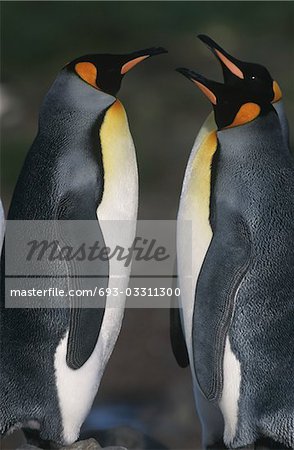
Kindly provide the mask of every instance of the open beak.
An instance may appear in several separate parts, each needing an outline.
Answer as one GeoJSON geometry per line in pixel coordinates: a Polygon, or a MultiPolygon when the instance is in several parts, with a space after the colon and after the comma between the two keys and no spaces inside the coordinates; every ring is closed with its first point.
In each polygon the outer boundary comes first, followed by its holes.
{"type": "Polygon", "coordinates": [[[132,53],[126,58],[127,60],[122,66],[121,71],[122,76],[126,73],[139,63],[148,58],[154,56],[165,53],[167,53],[167,50],[162,47],[154,47],[150,48],[138,51],[132,53]]]}
{"type": "Polygon", "coordinates": [[[196,85],[204,94],[210,101],[215,106],[217,102],[217,98],[215,93],[215,89],[219,83],[207,79],[203,76],[189,69],[183,68],[178,68],[175,70],[182,74],[186,77],[191,81],[195,83],[196,85]]]}
{"type": "Polygon", "coordinates": [[[182,74],[190,80],[194,82],[200,80],[204,78],[199,74],[189,69],[185,68],[177,68],[176,71],[182,74]]]}
{"type": "Polygon", "coordinates": [[[201,34],[197,36],[202,42],[208,46],[208,47],[218,59],[222,66],[225,81],[228,77],[232,75],[241,79],[244,79],[244,75],[241,68],[242,62],[237,59],[229,54],[223,49],[214,41],[206,35],[201,34]]]}

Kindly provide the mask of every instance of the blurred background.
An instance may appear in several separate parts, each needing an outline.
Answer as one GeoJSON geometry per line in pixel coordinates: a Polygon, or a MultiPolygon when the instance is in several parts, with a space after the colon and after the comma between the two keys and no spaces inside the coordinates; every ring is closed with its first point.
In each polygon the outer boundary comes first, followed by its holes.
{"type": "MultiPolygon", "coordinates": [[[[135,2],[78,2],[1,2],[1,112],[2,122],[1,145],[1,196],[7,213],[14,186],[26,154],[36,134],[39,105],[60,68],[70,60],[87,53],[123,53],[152,46],[165,46],[169,53],[140,64],[125,77],[119,96],[126,109],[137,152],[140,180],[139,219],[175,219],[184,171],[191,148],[202,123],[210,111],[210,104],[196,88],[173,69],[179,66],[189,67],[221,82],[221,69],[211,53],[196,37],[199,33],[208,34],[229,52],[238,58],[264,64],[279,83],[284,93],[284,101],[291,129],[294,116],[293,54],[294,2],[183,2],[135,2]]],[[[173,358],[169,342],[169,310],[143,310],[127,309],[122,331],[107,369],[92,412],[86,424],[86,429],[110,428],[121,426],[129,426],[144,432],[155,440],[149,447],[158,448],[162,445],[169,448],[200,448],[199,425],[194,407],[189,369],[180,369],[173,358]]]]}

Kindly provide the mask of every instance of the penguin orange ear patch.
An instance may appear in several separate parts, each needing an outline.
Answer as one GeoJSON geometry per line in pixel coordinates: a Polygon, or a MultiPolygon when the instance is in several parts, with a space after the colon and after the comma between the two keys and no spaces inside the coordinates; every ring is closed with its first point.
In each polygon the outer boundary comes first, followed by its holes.
{"type": "Polygon", "coordinates": [[[192,79],[192,80],[206,96],[210,101],[213,105],[216,105],[217,101],[215,94],[206,86],[198,81],[192,79]]]}
{"type": "Polygon", "coordinates": [[[273,81],[273,85],[274,97],[272,101],[274,103],[278,101],[282,98],[282,92],[277,82],[275,81],[273,81]]]}
{"type": "Polygon", "coordinates": [[[75,70],[78,75],[85,81],[89,84],[96,88],[98,87],[96,83],[97,75],[97,70],[94,64],[93,64],[89,62],[80,62],[75,65],[75,70]]]}
{"type": "Polygon", "coordinates": [[[231,124],[224,128],[230,128],[242,125],[246,123],[250,122],[259,116],[261,110],[260,106],[254,103],[249,102],[242,105],[231,124]]]}
{"type": "Polygon", "coordinates": [[[216,54],[223,63],[230,71],[232,73],[236,76],[240,78],[240,79],[244,79],[244,75],[242,71],[231,61],[219,51],[220,50],[215,49],[216,54]]]}
{"type": "Polygon", "coordinates": [[[150,56],[151,55],[147,55],[139,57],[138,57],[124,64],[121,69],[121,74],[124,75],[126,73],[136,65],[140,62],[144,60],[150,56]]]}

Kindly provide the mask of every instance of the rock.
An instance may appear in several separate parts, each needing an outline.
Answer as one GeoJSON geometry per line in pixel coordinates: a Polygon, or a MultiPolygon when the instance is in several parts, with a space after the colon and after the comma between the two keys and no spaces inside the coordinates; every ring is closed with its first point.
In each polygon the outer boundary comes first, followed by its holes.
{"type": "Polygon", "coordinates": [[[95,438],[100,444],[103,449],[120,449],[122,448],[132,450],[149,450],[153,449],[162,450],[166,450],[166,447],[161,443],[139,430],[128,427],[121,426],[121,427],[107,429],[105,430],[89,430],[82,433],[81,437],[82,439],[95,438]]]}
{"type": "MultiPolygon", "coordinates": [[[[75,443],[71,445],[64,447],[56,447],[52,445],[51,444],[50,449],[55,450],[102,450],[102,448],[96,440],[92,438],[89,439],[83,440],[82,440],[75,443]]],[[[26,443],[14,449],[17,450],[43,450],[44,447],[32,445],[28,443],[26,443]]],[[[108,446],[110,447],[105,447],[105,450],[127,450],[126,448],[119,446],[108,446]]],[[[7,449],[1,448],[1,450],[5,450],[7,449]]],[[[46,447],[47,449],[50,447],[46,447]]]]}
{"type": "Polygon", "coordinates": [[[22,445],[23,446],[17,448],[16,450],[40,450],[40,448],[29,444],[26,444],[22,445]]]}
{"type": "Polygon", "coordinates": [[[61,447],[60,450],[101,450],[101,447],[95,439],[91,438],[90,439],[79,441],[71,445],[65,447],[61,447]]]}
{"type": "Polygon", "coordinates": [[[20,430],[15,430],[15,431],[9,434],[0,440],[0,449],[3,450],[10,450],[17,449],[22,446],[26,444],[26,439],[22,431],[20,430]]]}

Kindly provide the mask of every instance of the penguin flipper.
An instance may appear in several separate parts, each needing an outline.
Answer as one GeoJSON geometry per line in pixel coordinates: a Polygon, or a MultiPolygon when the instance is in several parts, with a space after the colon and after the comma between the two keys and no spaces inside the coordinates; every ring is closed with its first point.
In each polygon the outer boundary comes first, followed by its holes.
{"type": "Polygon", "coordinates": [[[177,298],[176,296],[173,296],[171,301],[170,316],[170,339],[173,353],[177,362],[180,367],[185,368],[189,365],[189,358],[183,331],[182,327],[180,309],[177,298]]]}
{"type": "MultiPolygon", "coordinates": [[[[69,333],[68,340],[66,361],[68,366],[73,369],[80,369],[90,357],[96,345],[102,324],[105,308],[105,299],[104,301],[104,306],[102,305],[98,307],[94,310],[93,308],[79,308],[76,306],[71,312],[69,333]],[[94,334],[91,330],[95,330],[94,334]]],[[[103,286],[101,282],[98,287],[98,291],[101,287],[107,288],[107,282],[103,286]]],[[[88,285],[86,289],[89,289],[88,285]]]]}
{"type": "MultiPolygon", "coordinates": [[[[109,264],[107,260],[98,259],[89,261],[89,258],[83,258],[80,264],[77,256],[74,261],[67,262],[68,272],[71,276],[68,279],[68,289],[70,289],[73,295],[69,297],[70,301],[70,313],[68,338],[66,360],[69,367],[73,369],[79,369],[90,357],[96,345],[102,325],[105,310],[106,298],[105,290],[108,285],[109,264]],[[84,292],[83,296],[79,295],[84,292]]],[[[92,220],[77,220],[76,214],[72,214],[67,211],[66,215],[59,215],[59,220],[62,220],[62,242],[75,249],[79,248],[82,242],[86,242],[92,245],[96,242],[99,242],[99,247],[104,249],[105,245],[101,229],[95,215],[92,220]]],[[[84,217],[89,217],[90,215],[85,212],[84,217]]],[[[79,210],[79,217],[82,211],[79,210]]]]}
{"type": "Polygon", "coordinates": [[[5,219],[4,210],[3,208],[1,198],[0,201],[0,253],[2,248],[4,238],[5,224],[5,219]]]}
{"type": "Polygon", "coordinates": [[[248,269],[251,248],[250,235],[247,226],[241,217],[231,211],[228,218],[224,217],[218,220],[217,229],[213,237],[202,266],[197,283],[193,319],[192,339],[194,363],[197,380],[204,395],[210,401],[219,400],[222,392],[223,362],[226,338],[234,310],[234,306],[239,286],[248,269]]]}
{"type": "Polygon", "coordinates": [[[185,368],[189,365],[189,358],[185,338],[182,326],[180,307],[178,298],[175,294],[175,290],[177,287],[177,263],[175,260],[172,287],[173,296],[171,297],[170,316],[170,340],[173,353],[177,362],[180,367],[185,368]]]}
{"type": "MultiPolygon", "coordinates": [[[[67,350],[67,363],[71,368],[76,369],[80,368],[88,359],[91,355],[96,345],[102,324],[105,310],[106,298],[105,290],[108,285],[108,261],[99,261],[95,266],[96,277],[90,278],[81,278],[75,279],[73,289],[85,290],[85,292],[90,291],[96,296],[92,297],[85,296],[81,298],[76,296],[71,298],[71,306],[70,323],[67,350]],[[83,301],[91,304],[91,307],[86,307],[82,305],[83,301]],[[102,296],[99,295],[102,291],[102,296]]],[[[88,243],[98,241],[102,247],[105,247],[102,233],[97,220],[97,228],[93,230],[93,223],[91,220],[91,224],[85,228],[88,243]]],[[[93,262],[89,264],[85,260],[86,264],[83,270],[83,274],[93,274],[93,262]]]]}

